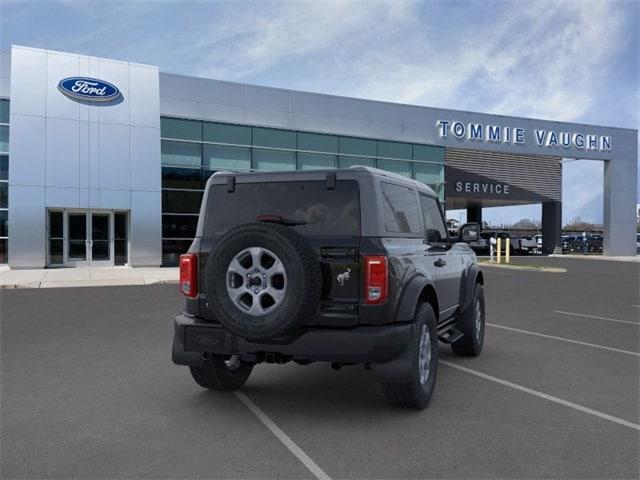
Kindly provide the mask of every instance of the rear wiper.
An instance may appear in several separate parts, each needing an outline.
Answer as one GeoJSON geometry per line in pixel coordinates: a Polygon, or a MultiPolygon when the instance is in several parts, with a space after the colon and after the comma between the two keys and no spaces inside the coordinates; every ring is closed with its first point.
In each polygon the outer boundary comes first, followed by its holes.
{"type": "Polygon", "coordinates": [[[256,221],[261,222],[276,223],[287,226],[292,226],[305,225],[309,223],[307,221],[301,220],[292,219],[284,217],[277,215],[260,215],[256,217],[256,221]]]}

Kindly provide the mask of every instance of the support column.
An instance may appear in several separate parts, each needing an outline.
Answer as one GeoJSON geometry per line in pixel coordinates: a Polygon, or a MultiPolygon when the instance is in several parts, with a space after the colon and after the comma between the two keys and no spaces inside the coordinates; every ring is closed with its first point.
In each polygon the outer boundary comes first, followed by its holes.
{"type": "Polygon", "coordinates": [[[603,225],[604,229],[603,248],[604,255],[619,256],[636,256],[636,227],[637,179],[637,143],[630,147],[630,155],[626,158],[617,158],[605,162],[604,171],[603,225]]]}
{"type": "Polygon", "coordinates": [[[482,209],[481,205],[468,205],[467,208],[467,222],[476,222],[482,225],[482,209]]]}
{"type": "Polygon", "coordinates": [[[542,242],[543,240],[542,250],[544,254],[558,253],[562,253],[561,244],[562,212],[562,203],[558,201],[552,201],[542,203],[542,242]]]}

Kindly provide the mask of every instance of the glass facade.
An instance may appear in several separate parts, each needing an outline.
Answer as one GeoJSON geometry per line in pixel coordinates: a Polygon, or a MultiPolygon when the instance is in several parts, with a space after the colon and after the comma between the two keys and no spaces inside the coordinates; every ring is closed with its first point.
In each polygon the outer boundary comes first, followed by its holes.
{"type": "Polygon", "coordinates": [[[207,179],[217,170],[238,171],[258,170],[269,171],[305,169],[345,168],[355,165],[376,167],[416,179],[432,187],[444,202],[444,148],[434,146],[268,128],[161,117],[162,156],[162,237],[163,265],[177,264],[180,254],[187,250],[194,235],[203,190],[207,179]]]}
{"type": "Polygon", "coordinates": [[[8,186],[9,174],[9,99],[0,99],[0,264],[4,264],[8,262],[8,239],[9,235],[8,214],[8,208],[9,184],[8,186]]]}

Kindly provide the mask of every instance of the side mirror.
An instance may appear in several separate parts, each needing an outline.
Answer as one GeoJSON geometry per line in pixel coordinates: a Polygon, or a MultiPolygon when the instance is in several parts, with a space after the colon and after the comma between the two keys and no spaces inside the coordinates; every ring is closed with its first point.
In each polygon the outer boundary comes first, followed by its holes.
{"type": "Polygon", "coordinates": [[[466,242],[473,242],[479,240],[480,236],[481,228],[478,223],[468,223],[463,225],[460,229],[459,236],[459,241],[466,242]]]}

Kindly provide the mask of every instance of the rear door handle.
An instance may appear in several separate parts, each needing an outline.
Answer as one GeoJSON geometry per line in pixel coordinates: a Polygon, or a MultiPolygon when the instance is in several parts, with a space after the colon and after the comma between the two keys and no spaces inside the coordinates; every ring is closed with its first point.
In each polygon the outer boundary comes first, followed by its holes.
{"type": "Polygon", "coordinates": [[[439,267],[444,267],[447,263],[446,261],[440,258],[434,262],[434,266],[439,267]]]}

